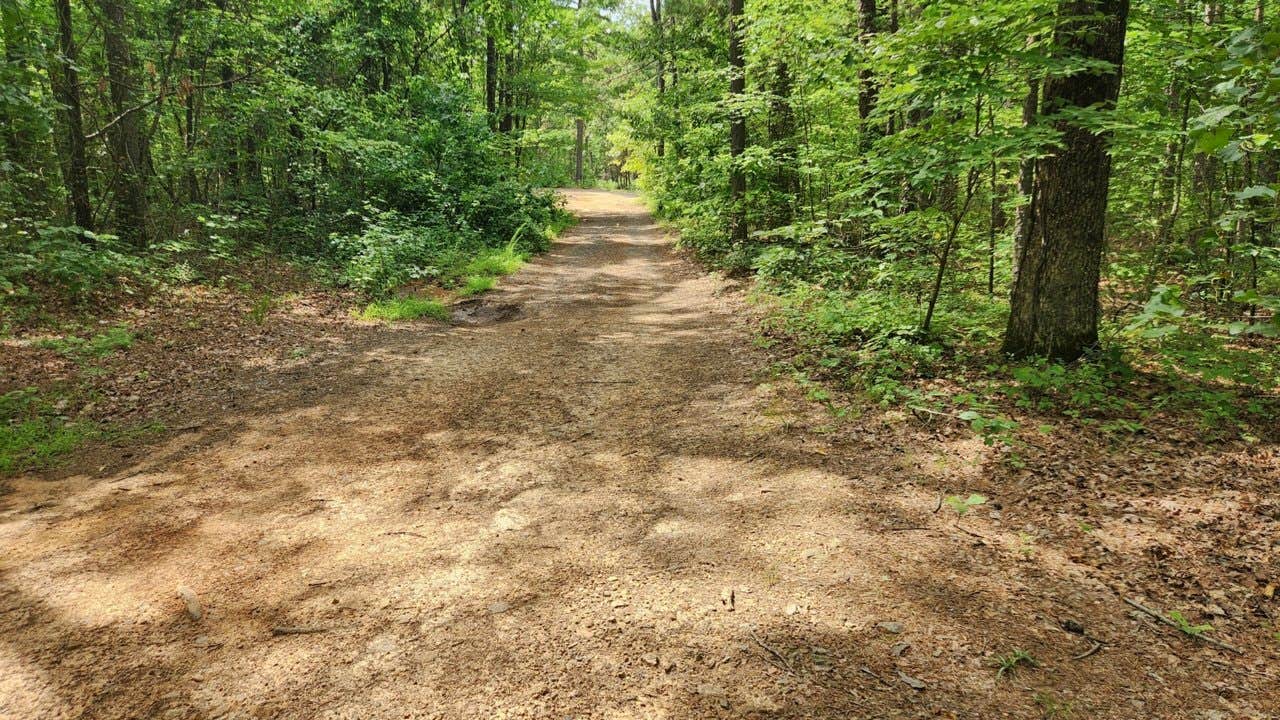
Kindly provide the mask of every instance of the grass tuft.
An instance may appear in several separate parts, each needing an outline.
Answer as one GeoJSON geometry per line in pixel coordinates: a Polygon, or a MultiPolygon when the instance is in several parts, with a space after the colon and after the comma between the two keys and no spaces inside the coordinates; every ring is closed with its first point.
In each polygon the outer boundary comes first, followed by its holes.
{"type": "Polygon", "coordinates": [[[512,243],[502,248],[484,252],[466,264],[463,269],[463,275],[469,278],[479,276],[488,276],[495,277],[507,275],[515,272],[522,267],[528,257],[523,253],[512,243]]]}
{"type": "Polygon", "coordinates": [[[458,293],[463,296],[468,296],[480,294],[489,291],[495,286],[496,278],[492,276],[484,275],[468,276],[463,286],[458,293]]]}
{"type": "Polygon", "coordinates": [[[441,302],[422,298],[409,297],[372,302],[361,312],[360,317],[365,320],[399,321],[410,320],[425,316],[439,320],[447,320],[450,314],[448,308],[441,302]]]}

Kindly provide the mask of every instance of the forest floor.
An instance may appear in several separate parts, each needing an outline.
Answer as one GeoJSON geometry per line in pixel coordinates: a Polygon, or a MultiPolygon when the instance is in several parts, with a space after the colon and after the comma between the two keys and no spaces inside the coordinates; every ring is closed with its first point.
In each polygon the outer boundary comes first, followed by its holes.
{"type": "Polygon", "coordinates": [[[154,437],[94,443],[58,471],[13,477],[0,501],[0,718],[817,718],[1280,718],[1280,638],[1276,638],[1277,460],[1274,448],[1214,447],[1174,438],[1125,449],[1080,445],[1014,470],[990,461],[989,449],[963,427],[879,411],[838,423],[790,381],[772,374],[739,288],[681,257],[634,196],[574,190],[569,204],[584,222],[494,292],[456,310],[453,323],[360,324],[322,298],[296,297],[251,332],[211,314],[175,341],[152,340],[136,352],[166,359],[109,395],[123,409],[146,404],[167,423],[154,437]],[[1125,600],[1215,625],[1200,638],[1158,623],[1125,600]],[[941,498],[977,491],[990,499],[960,515],[941,498]]]}

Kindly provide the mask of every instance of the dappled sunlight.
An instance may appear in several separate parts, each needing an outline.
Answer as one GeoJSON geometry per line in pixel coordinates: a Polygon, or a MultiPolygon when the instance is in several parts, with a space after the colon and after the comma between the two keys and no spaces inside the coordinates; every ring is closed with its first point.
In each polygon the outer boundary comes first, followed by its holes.
{"type": "MultiPolygon", "coordinates": [[[[666,246],[634,225],[617,232],[645,239],[620,248],[589,217],[575,237],[555,247],[573,262],[534,261],[485,301],[521,304],[521,316],[480,326],[398,332],[389,342],[352,352],[314,392],[248,395],[244,406],[175,436],[117,474],[17,483],[0,519],[0,686],[10,705],[75,710],[95,702],[95,717],[399,717],[495,717],[573,713],[600,718],[846,717],[857,708],[898,707],[920,715],[943,712],[956,697],[992,709],[1032,709],[995,682],[988,656],[1022,646],[1055,663],[1053,683],[1085,696],[1112,671],[1062,660],[1085,649],[1053,619],[1067,612],[1114,640],[1113,662],[1179,673],[1147,650],[1161,643],[1142,627],[1099,609],[1109,590],[1058,549],[1004,527],[985,505],[962,517],[940,503],[936,486],[958,493],[979,485],[987,447],[969,438],[940,438],[926,449],[892,439],[813,435],[807,429],[830,420],[786,382],[756,383],[758,364],[741,329],[718,317],[714,280],[684,279],[664,269],[666,246]],[[617,284],[598,275],[618,255],[650,268],[656,279],[617,284]],[[198,598],[202,618],[194,620],[176,591],[182,585],[198,598]],[[912,690],[898,672],[929,688],[912,690]]],[[[1105,543],[1127,525],[1098,528],[1105,543]]],[[[1157,502],[1169,512],[1190,511],[1170,499],[1157,502]]]]}

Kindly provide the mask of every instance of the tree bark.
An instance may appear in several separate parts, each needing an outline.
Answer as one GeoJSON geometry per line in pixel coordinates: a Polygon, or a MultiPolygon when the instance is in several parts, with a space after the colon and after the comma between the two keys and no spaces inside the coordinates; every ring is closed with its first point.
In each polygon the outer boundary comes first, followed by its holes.
{"type": "Polygon", "coordinates": [[[116,231],[123,239],[143,247],[147,241],[147,182],[149,149],[142,131],[140,113],[127,111],[136,104],[137,90],[132,56],[127,35],[128,18],[124,0],[99,0],[99,5],[106,20],[103,24],[103,43],[107,61],[107,73],[113,110],[120,119],[109,131],[110,146],[118,171],[116,206],[116,231]]]}
{"type": "Polygon", "coordinates": [[[774,165],[769,223],[774,228],[789,225],[793,222],[797,197],[800,191],[795,132],[795,116],[791,101],[792,81],[788,64],[782,60],[772,63],[770,77],[768,122],[767,127],[770,149],[774,165]]]}
{"type": "Polygon", "coordinates": [[[574,177],[575,185],[582,187],[584,182],[584,158],[585,136],[585,121],[581,118],[576,118],[575,123],[576,136],[575,139],[574,177]]]}
{"type": "MultiPolygon", "coordinates": [[[[1003,347],[1004,352],[1017,357],[1046,356],[1065,361],[1075,360],[1097,344],[1099,311],[1098,292],[1103,251],[1110,164],[1107,133],[1096,134],[1066,119],[1057,119],[1054,124],[1062,134],[1062,147],[1037,163],[1035,183],[1038,205],[1029,242],[1022,248],[1018,276],[1011,295],[1011,310],[1003,347]]],[[[1047,114],[1095,106],[1107,111],[1113,109],[1119,94],[1129,0],[1063,0],[1059,5],[1059,18],[1054,41],[1060,53],[1108,62],[1110,69],[1048,78],[1045,83],[1044,108],[1047,114]]]]}
{"type": "Polygon", "coordinates": [[[496,127],[497,109],[498,59],[496,41],[493,33],[489,32],[486,36],[485,90],[485,96],[486,110],[489,116],[491,127],[496,127]]]}
{"type": "Polygon", "coordinates": [[[51,82],[57,102],[62,106],[65,138],[63,144],[62,175],[67,194],[71,218],[74,224],[87,231],[93,231],[93,216],[90,201],[78,73],[77,69],[78,51],[74,38],[74,31],[70,0],[54,0],[54,8],[58,26],[58,72],[51,66],[51,82]]]}
{"type": "Polygon", "coordinates": [[[662,7],[662,0],[649,0],[650,14],[654,26],[656,50],[656,83],[659,126],[657,130],[657,137],[656,154],[660,158],[665,157],[665,140],[664,129],[661,125],[661,110],[665,98],[666,84],[665,46],[664,37],[662,7]]]}
{"type": "MultiPolygon", "coordinates": [[[[1013,236],[1012,278],[1015,285],[1020,271],[1020,262],[1024,248],[1029,241],[1035,215],[1036,202],[1034,185],[1036,160],[1033,156],[1020,160],[1017,188],[1021,201],[1016,211],[1013,236]]],[[[1033,77],[1028,80],[1028,90],[1022,106],[1022,122],[1024,127],[1028,127],[1035,123],[1039,108],[1040,80],[1033,77]]]]}
{"type": "MultiPolygon", "coordinates": [[[[859,72],[858,113],[863,136],[864,144],[868,133],[867,122],[874,108],[878,94],[873,73],[866,63],[867,57],[864,53],[863,66],[859,72]]],[[[876,31],[877,9],[875,0],[859,0],[858,20],[859,40],[865,51],[876,31]]]]}
{"type": "Polygon", "coordinates": [[[731,166],[730,170],[731,236],[734,243],[740,244],[746,242],[748,235],[745,212],[746,178],[740,161],[746,149],[747,139],[746,117],[740,105],[745,93],[745,61],[743,45],[744,27],[744,0],[729,0],[729,62],[731,70],[729,91],[732,108],[730,112],[730,144],[731,166]]]}

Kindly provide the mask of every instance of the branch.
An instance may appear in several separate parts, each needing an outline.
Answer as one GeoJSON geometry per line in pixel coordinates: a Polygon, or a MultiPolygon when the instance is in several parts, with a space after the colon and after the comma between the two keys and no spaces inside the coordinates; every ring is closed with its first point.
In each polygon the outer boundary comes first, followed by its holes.
{"type": "MultiPolygon", "coordinates": [[[[114,126],[130,115],[145,109],[159,102],[169,95],[174,94],[177,90],[166,87],[155,96],[137,105],[126,109],[110,120],[98,130],[84,136],[85,140],[93,140],[98,138],[114,126]]],[[[250,78],[267,68],[274,66],[284,55],[280,55],[267,63],[252,69],[239,76],[216,82],[191,84],[190,89],[195,90],[211,89],[230,85],[250,78]]]]}

